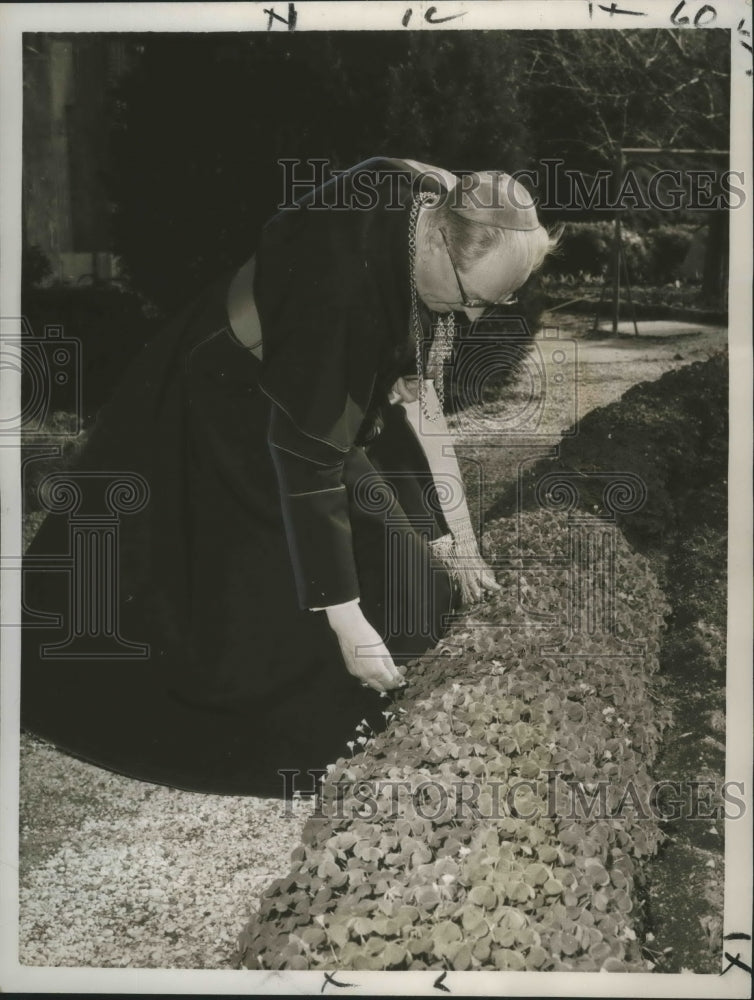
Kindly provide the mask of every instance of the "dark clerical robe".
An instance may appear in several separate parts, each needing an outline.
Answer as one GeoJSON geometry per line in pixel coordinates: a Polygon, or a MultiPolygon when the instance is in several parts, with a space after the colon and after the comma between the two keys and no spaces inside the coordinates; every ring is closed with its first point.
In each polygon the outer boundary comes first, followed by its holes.
{"type": "Polygon", "coordinates": [[[434,646],[456,601],[449,578],[426,544],[448,529],[433,495],[431,471],[401,405],[390,405],[387,393],[397,377],[415,372],[415,344],[409,329],[408,220],[417,175],[399,161],[376,159],[354,168],[275,216],[260,234],[253,290],[264,338],[261,361],[234,337],[225,307],[230,275],[210,287],[145,348],[100,416],[80,460],[67,475],[83,496],[78,511],[100,506],[103,477],[127,473],[144,484],[146,500],[118,518],[116,553],[117,599],[106,628],[80,625],[81,587],[64,567],[73,559],[71,527],[77,515],[52,509],[29,550],[25,573],[26,626],[23,634],[22,725],[77,756],[136,778],[217,793],[282,795],[285,773],[302,772],[298,787],[310,787],[306,769],[323,767],[340,755],[362,717],[378,729],[385,702],[347,673],[335,636],[321,607],[359,598],[363,611],[399,663],[434,646]]]}

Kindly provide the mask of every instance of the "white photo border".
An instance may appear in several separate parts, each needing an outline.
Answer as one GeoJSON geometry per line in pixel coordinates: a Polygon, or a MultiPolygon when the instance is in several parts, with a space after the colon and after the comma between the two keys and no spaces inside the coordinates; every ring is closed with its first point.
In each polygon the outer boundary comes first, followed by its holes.
{"type": "MultiPolygon", "coordinates": [[[[730,418],[727,711],[726,781],[744,782],[747,813],[752,809],[752,417],[752,153],[751,0],[710,0],[717,17],[714,25],[731,31],[731,76],[730,166],[744,175],[745,208],[731,213],[729,301],[730,418]]],[[[318,994],[326,987],[321,972],[26,967],[18,963],[18,795],[19,785],[20,629],[6,623],[19,621],[20,577],[13,562],[21,552],[21,498],[18,439],[4,434],[0,449],[1,542],[4,559],[0,566],[0,654],[2,658],[0,738],[0,924],[0,987],[4,992],[318,994]]],[[[269,15],[271,9],[286,17],[288,2],[266,0],[246,3],[0,3],[0,264],[0,317],[20,317],[21,252],[22,112],[22,32],[255,32],[289,30],[284,21],[269,15]]],[[[403,15],[410,6],[414,13],[407,30],[436,30],[426,16],[435,7],[437,18],[457,16],[439,26],[443,30],[682,28],[695,31],[694,19],[704,4],[697,0],[624,0],[620,4],[582,0],[458,0],[319,3],[297,1],[297,30],[400,30],[403,15]]],[[[448,972],[442,987],[463,995],[552,996],[621,996],[727,998],[750,997],[751,977],[735,966],[726,975],[633,973],[448,972]]],[[[752,930],[752,824],[728,819],[725,825],[725,878],[724,933],[752,930]]],[[[438,995],[437,973],[429,972],[349,972],[343,976],[354,986],[325,992],[343,995],[438,995]]],[[[20,380],[14,371],[0,371],[0,418],[20,412],[20,380]]],[[[751,941],[745,947],[751,963],[751,941]]]]}

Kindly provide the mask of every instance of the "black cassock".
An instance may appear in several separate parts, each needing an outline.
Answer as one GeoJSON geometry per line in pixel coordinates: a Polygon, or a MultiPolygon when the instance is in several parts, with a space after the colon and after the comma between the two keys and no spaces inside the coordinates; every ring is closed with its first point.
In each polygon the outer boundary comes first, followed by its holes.
{"type": "Polygon", "coordinates": [[[97,636],[77,643],[92,655],[48,656],[49,649],[70,634],[75,601],[70,573],[34,568],[33,559],[71,555],[70,514],[49,513],[29,552],[25,575],[25,606],[32,612],[61,614],[61,628],[37,627],[29,615],[23,635],[21,725],[79,757],[134,777],[200,791],[281,796],[285,784],[279,772],[320,768],[343,754],[361,718],[379,728],[387,702],[348,673],[324,612],[308,610],[359,598],[362,609],[399,663],[433,646],[457,600],[446,573],[430,554],[426,541],[446,532],[426,460],[402,407],[388,403],[388,390],[398,376],[415,372],[415,345],[409,330],[408,221],[416,175],[399,161],[376,159],[360,165],[267,223],[257,248],[254,293],[263,331],[262,362],[236,339],[230,327],[225,303],[230,275],[210,287],[142,351],[99,418],[72,477],[80,489],[101,489],[101,473],[135,472],[148,485],[148,503],[118,521],[118,630],[123,639],[147,645],[147,656],[123,659],[97,652],[97,636]]]}

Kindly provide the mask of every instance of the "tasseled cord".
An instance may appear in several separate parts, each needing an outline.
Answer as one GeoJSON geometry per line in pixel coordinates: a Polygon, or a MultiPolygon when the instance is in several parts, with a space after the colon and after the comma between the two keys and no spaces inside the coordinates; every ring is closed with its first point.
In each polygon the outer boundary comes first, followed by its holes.
{"type": "Polygon", "coordinates": [[[480,554],[476,537],[470,525],[465,523],[448,533],[429,543],[430,551],[444,564],[452,579],[458,584],[463,604],[477,603],[479,599],[473,587],[479,588],[482,573],[488,569],[480,554]]]}

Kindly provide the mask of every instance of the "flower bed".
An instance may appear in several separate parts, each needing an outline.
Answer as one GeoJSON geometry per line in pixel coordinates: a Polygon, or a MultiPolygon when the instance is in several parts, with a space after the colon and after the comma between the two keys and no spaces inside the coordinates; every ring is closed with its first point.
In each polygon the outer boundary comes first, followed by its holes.
{"type": "MultiPolygon", "coordinates": [[[[634,314],[638,320],[672,320],[726,326],[728,321],[727,304],[705,300],[698,285],[680,283],[632,285],[630,304],[624,289],[621,293],[621,321],[630,322],[634,314]]],[[[572,276],[542,278],[543,311],[549,313],[548,322],[552,322],[560,309],[566,309],[570,313],[586,315],[593,321],[596,313],[603,321],[612,316],[612,294],[610,285],[601,277],[580,275],[572,276]]],[[[594,334],[586,327],[583,335],[603,338],[607,335],[604,329],[594,334]]]]}
{"type": "MultiPolygon", "coordinates": [[[[511,483],[487,513],[490,518],[513,515],[517,510],[538,508],[537,484],[544,476],[557,473],[587,474],[579,484],[579,506],[583,511],[602,512],[602,480],[588,475],[616,468],[640,478],[648,495],[641,509],[615,515],[632,546],[651,557],[656,568],[694,533],[704,536],[726,530],[727,508],[728,416],[728,353],[719,352],[707,359],[664,374],[659,380],[634,385],[618,401],[591,411],[561,439],[556,457],[547,457],[525,468],[520,482],[511,483]]],[[[684,602],[690,600],[686,588],[690,566],[688,555],[683,563],[672,567],[666,578],[670,589],[681,588],[684,602]]]]}
{"type": "Polygon", "coordinates": [[[566,515],[539,511],[492,523],[485,539],[488,559],[519,559],[505,576],[503,593],[493,602],[460,618],[437,648],[411,666],[407,689],[389,706],[387,730],[372,738],[362,734],[354,757],[337,761],[323,783],[320,807],[306,827],[287,876],[272,883],[239,939],[238,964],[255,969],[361,969],[642,970],[648,968],[636,938],[642,912],[636,894],[637,863],[655,852],[661,837],[656,819],[636,816],[636,801],[648,802],[651,783],[648,773],[666,717],[656,710],[648,691],[649,676],[655,671],[666,603],[645,560],[631,552],[619,532],[615,533],[616,638],[644,645],[643,657],[607,656],[596,635],[586,641],[578,659],[543,653],[541,647],[558,647],[569,638],[563,615],[570,582],[566,515]],[[608,814],[599,819],[577,804],[603,781],[608,814]],[[562,624],[541,627],[547,612],[562,624]],[[543,569],[542,555],[562,560],[543,569]],[[516,594],[528,603],[523,614],[516,594]]]}

